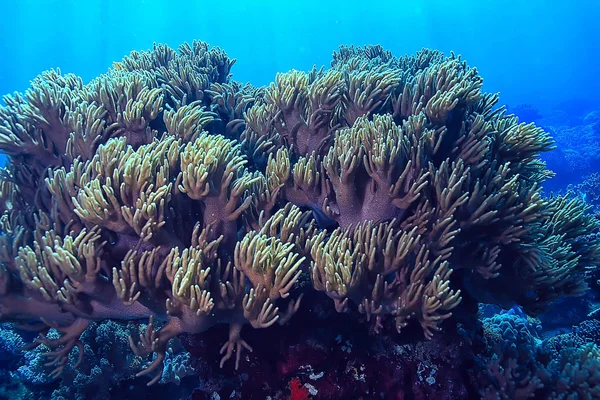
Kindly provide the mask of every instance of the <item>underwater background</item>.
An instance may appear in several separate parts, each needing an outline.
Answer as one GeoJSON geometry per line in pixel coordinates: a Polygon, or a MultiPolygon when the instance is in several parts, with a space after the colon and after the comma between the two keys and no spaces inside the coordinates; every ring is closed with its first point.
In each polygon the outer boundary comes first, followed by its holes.
{"type": "MultiPolygon", "coordinates": [[[[24,286],[5,259],[25,258],[17,249],[1,253],[8,277],[4,281],[0,267],[0,317],[8,316],[9,322],[0,324],[0,399],[159,399],[163,398],[200,399],[236,398],[241,399],[600,399],[600,276],[596,265],[600,255],[600,49],[600,2],[590,0],[568,1],[467,0],[359,1],[164,1],[105,0],[75,1],[26,0],[3,3],[0,27],[0,95],[26,91],[39,73],[53,68],[82,77],[83,85],[102,75],[131,52],[151,50],[157,42],[174,48],[198,40],[220,48],[235,60],[230,77],[241,84],[233,89],[258,98],[263,94],[240,85],[248,82],[254,87],[268,86],[281,73],[332,67],[332,53],[343,45],[357,48],[337,54],[338,68],[369,45],[379,45],[397,58],[414,55],[425,48],[458,55],[483,78],[482,92],[499,94],[499,102],[522,123],[534,123],[554,140],[552,152],[539,131],[532,157],[540,156],[552,174],[541,186],[544,197],[567,196],[588,207],[556,200],[550,211],[575,222],[545,226],[527,244],[549,252],[536,261],[564,269],[554,283],[517,294],[508,289],[517,277],[501,275],[499,287],[506,287],[506,297],[494,288],[473,289],[480,281],[466,277],[459,285],[465,298],[443,330],[430,341],[421,341],[421,329],[409,326],[400,337],[388,326],[375,342],[364,321],[337,315],[339,302],[323,305],[320,299],[307,300],[287,326],[244,331],[252,358],[242,358],[240,371],[228,365],[217,369],[227,328],[219,325],[204,333],[185,331],[164,350],[155,384],[148,389],[148,376],[135,376],[158,359],[152,352],[133,354],[128,336],[136,338],[155,328],[148,320],[97,318],[81,331],[81,342],[65,345],[80,349],[48,361],[44,344],[25,351],[21,349],[37,337],[29,321],[25,327],[14,324],[9,293],[24,286]],[[530,312],[533,293],[550,307],[544,313],[530,312]],[[590,289],[583,294],[572,288],[585,280],[590,289]],[[60,363],[60,374],[52,375],[55,366],[60,363]],[[540,240],[555,234],[553,243],[540,240]],[[561,251],[574,253],[563,259],[561,251]]],[[[330,218],[287,193],[286,201],[313,211],[318,227],[331,234],[336,226],[350,227],[356,220],[330,218]]],[[[514,169],[526,180],[543,180],[526,165],[530,160],[529,149],[510,149],[514,169]]],[[[17,230],[2,222],[3,249],[18,242],[17,230]]],[[[250,163],[252,172],[268,170],[267,155],[250,163]]],[[[477,110],[491,119],[502,118],[469,103],[464,114],[477,110]]],[[[297,287],[311,286],[309,274],[292,280],[297,287]]],[[[2,211],[9,215],[13,208],[3,188],[2,211]]],[[[10,128],[8,112],[0,115],[3,136],[10,128]]],[[[10,145],[0,144],[2,165],[7,163],[6,149],[14,150],[10,145]]],[[[20,180],[8,164],[10,173],[3,173],[0,180],[20,180]]],[[[232,360],[244,349],[223,347],[232,360]]],[[[110,236],[107,241],[125,256],[118,240],[110,236]]],[[[457,127],[453,114],[439,126],[457,127]]],[[[93,218],[78,213],[88,231],[93,218]]],[[[487,242],[467,236],[463,239],[484,247],[487,242]]],[[[14,164],[30,162],[15,152],[14,164]]],[[[24,224],[40,225],[38,213],[24,224]]],[[[58,339],[57,329],[49,329],[48,338],[58,339]]],[[[319,290],[332,299],[330,285],[319,290]]],[[[217,83],[225,84],[225,76],[220,69],[217,83]]],[[[368,68],[377,69],[383,53],[368,68]]],[[[279,203],[274,209],[296,212],[279,203]]],[[[476,234],[486,237],[492,228],[486,228],[476,234]]],[[[370,315],[357,305],[353,312],[370,315]]],[[[212,109],[225,122],[221,109],[212,109]]],[[[39,208],[37,199],[26,208],[39,208]]],[[[290,148],[292,163],[299,158],[290,148]]],[[[170,107],[186,107],[184,100],[170,107]]],[[[222,141],[209,144],[229,148],[222,141]]],[[[432,64],[444,62],[432,55],[432,64]]],[[[256,218],[254,228],[265,222],[256,218]]],[[[110,270],[102,277],[109,282],[110,270]]],[[[507,255],[506,265],[515,261],[507,255]]]]}

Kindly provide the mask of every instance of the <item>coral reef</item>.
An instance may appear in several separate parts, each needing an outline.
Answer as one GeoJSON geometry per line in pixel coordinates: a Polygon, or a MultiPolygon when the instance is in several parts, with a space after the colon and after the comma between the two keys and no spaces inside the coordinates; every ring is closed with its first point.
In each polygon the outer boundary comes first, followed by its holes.
{"type": "MultiPolygon", "coordinates": [[[[347,314],[339,314],[320,319],[309,319],[301,313],[286,326],[274,328],[258,333],[264,340],[254,349],[267,357],[251,354],[236,381],[214,380],[220,375],[214,371],[215,366],[206,365],[202,368],[201,387],[194,392],[194,399],[208,399],[216,393],[221,397],[259,399],[269,396],[274,399],[303,398],[333,399],[358,398],[470,399],[475,398],[501,399],[530,398],[534,399],[565,398],[574,393],[578,393],[579,398],[593,399],[597,395],[600,361],[593,346],[598,340],[598,321],[591,319],[574,328],[574,332],[542,341],[539,322],[514,308],[489,318],[483,318],[479,327],[461,325],[446,327],[444,335],[436,335],[429,341],[403,341],[388,332],[372,336],[347,314]]],[[[186,337],[191,352],[201,359],[207,359],[215,347],[210,338],[186,337]]]]}
{"type": "MultiPolygon", "coordinates": [[[[3,367],[11,373],[1,385],[6,388],[6,398],[13,398],[88,399],[105,399],[111,397],[111,390],[123,381],[129,381],[131,385],[146,385],[142,378],[135,380],[135,374],[152,363],[152,359],[134,356],[129,350],[128,336],[140,334],[145,328],[144,324],[132,324],[125,325],[109,320],[93,324],[81,335],[81,341],[84,351],[84,362],[75,369],[77,354],[69,354],[70,361],[62,372],[60,385],[48,374],[45,353],[50,350],[43,345],[33,350],[22,352],[27,342],[13,329],[0,329],[0,357],[12,363],[3,367]],[[14,389],[8,394],[8,388],[18,388],[18,395],[14,389]]],[[[172,383],[178,386],[186,376],[197,374],[190,359],[190,355],[177,340],[169,347],[165,360],[161,384],[172,383]]],[[[58,339],[59,335],[55,330],[48,333],[50,339],[58,339]]],[[[27,332],[21,332],[25,337],[27,332]]]]}
{"type": "Polygon", "coordinates": [[[598,116],[600,112],[597,109],[571,121],[559,114],[550,116],[542,120],[546,128],[551,134],[556,143],[558,150],[547,154],[543,156],[549,168],[556,173],[556,179],[551,180],[549,189],[556,191],[565,189],[567,185],[579,182],[588,175],[600,173],[600,122],[598,116]]]}
{"type": "Polygon", "coordinates": [[[484,336],[491,344],[494,354],[490,356],[476,355],[477,363],[488,365],[480,377],[483,382],[488,382],[489,386],[480,391],[483,399],[561,399],[570,398],[593,399],[600,397],[600,348],[595,344],[579,336],[581,331],[589,331],[591,326],[597,326],[597,320],[587,321],[579,325],[581,330],[569,335],[559,335],[543,343],[529,334],[531,330],[525,318],[514,314],[505,314],[503,318],[485,319],[484,324],[489,327],[484,336]]]}
{"type": "MultiPolygon", "coordinates": [[[[380,47],[343,47],[334,53],[332,68],[280,73],[268,88],[256,88],[233,81],[229,73],[236,60],[200,41],[176,50],[160,44],[149,51],[132,53],[88,85],[74,75],[52,70],[39,75],[25,93],[5,97],[0,113],[0,147],[10,158],[1,178],[0,318],[41,333],[30,347],[45,345],[53,377],[64,376],[70,361],[81,365],[87,354],[80,337],[96,320],[148,321],[145,331],[128,339],[137,356],[154,355],[150,365],[141,367],[137,376],[150,376],[149,384],[177,378],[189,372],[168,362],[169,341],[177,336],[219,333],[220,368],[229,360],[239,369],[267,334],[246,333],[247,341],[241,335],[244,326],[276,333],[272,326],[294,323],[295,314],[310,315],[333,306],[327,318],[334,320],[336,312],[377,334],[444,343],[438,332],[455,321],[474,319],[479,301],[507,307],[517,304],[532,316],[546,310],[558,297],[582,295],[587,288],[585,271],[600,261],[600,238],[590,236],[599,225],[580,198],[542,196],[542,184],[551,174],[538,156],[554,147],[549,134],[533,124],[523,124],[498,105],[498,96],[482,92],[482,77],[460,57],[424,49],[413,56],[396,58],[380,47]],[[61,336],[46,335],[51,327],[61,336]]],[[[436,392],[462,397],[469,391],[460,383],[453,389],[439,383],[436,392]]],[[[430,345],[437,357],[444,357],[451,345],[430,345]]],[[[579,357],[583,366],[596,350],[589,349],[579,357]]],[[[406,381],[421,379],[407,369],[401,374],[406,381]]],[[[397,389],[378,388],[391,394],[397,389]]]]}
{"type": "Polygon", "coordinates": [[[588,176],[580,183],[576,185],[572,185],[568,188],[575,192],[585,201],[593,207],[593,211],[600,212],[600,173],[593,173],[588,176]]]}
{"type": "MultiPolygon", "coordinates": [[[[254,352],[247,355],[247,361],[240,366],[240,373],[227,380],[219,379],[218,365],[205,365],[201,368],[200,387],[194,393],[194,399],[213,399],[215,392],[221,398],[248,399],[288,399],[294,395],[307,394],[311,399],[378,398],[413,398],[418,399],[435,398],[444,399],[467,398],[472,391],[462,373],[471,370],[471,352],[465,341],[449,329],[446,335],[435,335],[430,341],[398,342],[396,335],[384,332],[378,335],[370,335],[364,324],[347,314],[338,314],[332,309],[332,314],[325,318],[312,318],[303,310],[285,326],[278,326],[267,330],[248,333],[248,340],[255,338],[254,352]]],[[[218,337],[184,337],[183,341],[196,358],[205,360],[216,354],[218,337]]]]}

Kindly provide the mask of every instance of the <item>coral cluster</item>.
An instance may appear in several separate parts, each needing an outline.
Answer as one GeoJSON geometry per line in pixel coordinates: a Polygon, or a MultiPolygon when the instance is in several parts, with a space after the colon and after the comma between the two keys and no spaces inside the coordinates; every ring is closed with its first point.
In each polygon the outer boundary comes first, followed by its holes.
{"type": "MultiPolygon", "coordinates": [[[[543,158],[547,161],[549,169],[556,173],[556,179],[550,182],[553,190],[564,189],[569,183],[580,182],[583,177],[593,173],[600,173],[600,111],[596,110],[569,121],[569,117],[558,112],[543,121],[556,143],[559,150],[547,154],[543,158]]],[[[570,115],[576,114],[573,109],[570,115]]],[[[586,108],[581,107],[580,112],[586,108]]]]}
{"type": "Polygon", "coordinates": [[[238,367],[243,351],[253,347],[240,336],[245,324],[257,329],[288,323],[303,306],[303,298],[324,294],[338,311],[368,322],[375,333],[390,329],[402,332],[419,325],[424,338],[432,339],[454,312],[472,313],[476,302],[521,306],[530,314],[540,313],[561,295],[578,295],[586,291],[585,270],[600,260],[600,240],[580,240],[599,225],[582,201],[565,197],[544,198],[540,188],[549,174],[538,155],[554,146],[547,132],[505,113],[496,95],[482,93],[482,78],[459,57],[425,49],[413,56],[397,58],[377,46],[363,48],[343,47],[335,53],[332,68],[279,74],[268,88],[256,88],[233,81],[229,74],[235,60],[200,41],[174,50],[161,44],[146,52],[133,52],[105,74],[86,84],[74,75],[49,70],[35,79],[27,92],[6,97],[0,112],[0,147],[10,158],[1,183],[0,317],[41,333],[32,346],[43,344],[51,348],[47,359],[57,377],[64,370],[70,351],[78,347],[79,359],[85,355],[79,337],[93,320],[149,320],[142,337],[129,340],[136,355],[157,354],[153,363],[140,373],[158,382],[170,339],[183,333],[200,334],[219,324],[229,324],[229,337],[223,339],[221,365],[233,358],[238,367]],[[45,336],[50,327],[62,333],[59,339],[45,336]],[[155,321],[165,323],[157,331],[155,321]]]}
{"type": "MultiPolygon", "coordinates": [[[[81,335],[85,362],[74,368],[78,355],[73,351],[69,356],[71,363],[66,365],[61,375],[60,385],[47,371],[47,360],[44,354],[49,350],[44,345],[30,351],[21,351],[26,343],[14,329],[0,329],[0,358],[10,360],[15,364],[4,366],[9,376],[0,376],[1,386],[0,398],[34,399],[39,398],[63,400],[68,399],[105,399],[111,397],[111,391],[123,381],[140,384],[134,380],[137,373],[151,363],[151,359],[136,356],[129,351],[128,335],[139,335],[145,324],[131,324],[125,325],[109,320],[93,324],[81,335]],[[4,353],[9,353],[7,357],[3,357],[4,353]]],[[[161,384],[173,382],[176,386],[187,376],[195,372],[193,363],[189,363],[189,353],[184,350],[177,340],[168,350],[161,384]]],[[[47,335],[53,339],[58,339],[57,332],[52,331],[47,335]]]]}
{"type": "Polygon", "coordinates": [[[570,398],[593,399],[600,397],[600,349],[597,345],[598,339],[597,329],[600,321],[594,319],[586,321],[574,328],[574,333],[557,336],[542,342],[532,332],[532,324],[525,317],[512,314],[505,314],[484,320],[485,333],[484,337],[494,354],[488,359],[478,356],[487,365],[479,379],[489,385],[481,390],[482,398],[491,400],[510,399],[563,399],[570,398]]]}
{"type": "Polygon", "coordinates": [[[600,173],[593,173],[588,176],[579,184],[571,186],[569,189],[575,192],[585,201],[592,206],[594,211],[600,212],[600,173]]]}

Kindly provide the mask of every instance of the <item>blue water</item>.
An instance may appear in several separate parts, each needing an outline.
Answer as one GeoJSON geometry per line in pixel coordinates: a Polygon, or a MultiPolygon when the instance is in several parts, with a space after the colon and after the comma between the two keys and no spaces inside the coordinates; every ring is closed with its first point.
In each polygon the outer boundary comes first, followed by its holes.
{"type": "Polygon", "coordinates": [[[238,60],[233,72],[236,80],[262,85],[272,81],[276,73],[292,69],[307,70],[314,64],[328,66],[332,51],[342,44],[380,44],[397,55],[411,54],[423,47],[436,48],[447,53],[452,50],[463,55],[468,62],[478,68],[485,80],[485,90],[501,93],[504,104],[531,103],[542,109],[567,101],[600,102],[600,81],[597,77],[597,66],[600,61],[600,3],[593,0],[566,1],[522,0],[419,0],[345,1],[291,0],[225,1],[175,0],[171,1],[131,0],[22,0],[2,2],[0,85],[0,94],[26,89],[29,81],[42,70],[59,67],[65,72],[73,72],[88,80],[102,72],[131,51],[150,48],[154,42],[163,42],[175,47],[185,41],[199,39],[221,47],[238,60]]]}

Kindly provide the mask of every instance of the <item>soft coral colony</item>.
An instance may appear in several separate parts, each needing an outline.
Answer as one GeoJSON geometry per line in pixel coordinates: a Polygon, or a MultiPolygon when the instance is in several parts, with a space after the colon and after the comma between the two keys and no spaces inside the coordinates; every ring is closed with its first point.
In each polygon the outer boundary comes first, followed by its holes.
{"type": "MultiPolygon", "coordinates": [[[[89,323],[107,319],[150,321],[144,335],[130,340],[135,354],[157,353],[152,365],[142,373],[158,381],[169,339],[183,333],[201,333],[218,324],[229,324],[229,337],[223,340],[221,365],[231,358],[239,365],[243,351],[252,348],[240,335],[245,324],[257,329],[287,323],[302,306],[304,297],[323,292],[339,312],[358,316],[376,333],[391,328],[402,334],[408,325],[421,326],[424,339],[432,338],[459,307],[484,302],[508,306],[518,304],[531,315],[542,311],[561,295],[579,295],[586,289],[585,271],[600,262],[600,242],[590,235],[598,225],[578,199],[542,196],[541,185],[550,174],[537,156],[553,147],[551,137],[533,124],[524,124],[497,105],[498,96],[482,92],[482,78],[459,57],[425,49],[413,56],[397,58],[377,46],[363,48],[343,47],[335,53],[331,68],[278,74],[274,83],[264,89],[240,84],[229,77],[234,61],[221,50],[198,41],[175,50],[161,44],[146,52],[133,52],[105,74],[85,85],[79,77],[52,70],[38,76],[25,93],[5,97],[0,113],[0,147],[10,158],[1,180],[2,244],[0,275],[0,317],[42,332],[33,344],[50,346],[49,362],[58,376],[89,323]],[[59,340],[44,336],[51,327],[63,333],[59,340]]],[[[464,313],[477,312],[475,307],[462,307],[464,313]]]]}

